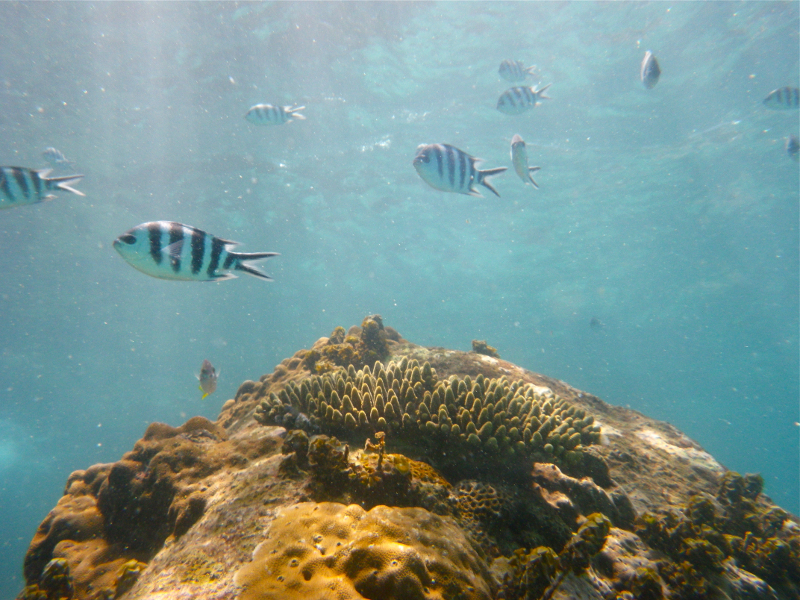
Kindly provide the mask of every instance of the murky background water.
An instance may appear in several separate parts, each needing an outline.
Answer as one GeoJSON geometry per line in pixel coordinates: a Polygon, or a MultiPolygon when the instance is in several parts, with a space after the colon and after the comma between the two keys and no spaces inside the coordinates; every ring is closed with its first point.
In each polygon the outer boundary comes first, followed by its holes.
{"type": "Polygon", "coordinates": [[[36,527],[58,499],[70,471],[120,459],[153,420],[177,425],[197,413],[213,418],[243,380],[256,378],[338,325],[348,327],[377,312],[411,342],[468,350],[472,339],[485,339],[510,361],[678,426],[732,470],[763,473],[768,494],[785,508],[798,513],[798,165],[784,153],[784,137],[798,133],[798,111],[768,111],[760,102],[773,88],[798,85],[798,3],[275,3],[85,3],[2,3],[0,49],[0,164],[43,168],[42,149],[53,145],[75,163],[86,198],[61,193],[57,201],[0,212],[0,485],[1,595],[11,599],[22,586],[21,560],[36,527]],[[173,219],[243,243],[241,251],[278,251],[282,255],[263,264],[274,284],[246,277],[213,285],[152,279],[127,266],[110,245],[118,235],[141,222],[173,219]],[[525,138],[540,190],[524,185],[512,171],[493,180],[502,198],[444,194],[425,185],[410,164],[419,143],[449,143],[486,160],[485,167],[510,166],[509,145],[514,133],[525,138]],[[552,100],[514,118],[494,109],[499,95],[511,85],[498,77],[498,65],[507,57],[538,66],[552,100]],[[304,104],[307,120],[272,128],[251,125],[243,115],[255,103],[304,104]],[[218,392],[201,402],[194,375],[206,357],[221,371],[218,392]],[[648,48],[657,56],[663,73],[657,87],[647,91],[639,80],[639,62],[648,48]]]}

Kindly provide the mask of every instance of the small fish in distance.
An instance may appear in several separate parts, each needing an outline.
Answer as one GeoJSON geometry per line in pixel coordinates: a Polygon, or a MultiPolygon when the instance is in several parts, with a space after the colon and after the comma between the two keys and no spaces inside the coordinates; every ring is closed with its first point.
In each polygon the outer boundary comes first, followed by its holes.
{"type": "Polygon", "coordinates": [[[246,114],[245,118],[250,122],[257,125],[279,125],[296,120],[305,120],[305,117],[297,112],[306,108],[303,106],[296,107],[288,106],[276,106],[268,104],[258,104],[250,108],[246,114]]]}
{"type": "Polygon", "coordinates": [[[525,183],[529,182],[537,189],[539,187],[532,177],[531,173],[541,170],[539,166],[529,167],[525,141],[518,135],[514,135],[511,142],[511,158],[515,171],[518,175],[525,183]]]}
{"type": "Polygon", "coordinates": [[[596,317],[593,316],[591,319],[589,324],[591,329],[596,330],[600,330],[604,328],[605,324],[596,317]]]}
{"type": "Polygon", "coordinates": [[[0,167],[0,210],[17,206],[27,205],[51,200],[57,196],[44,193],[48,191],[68,191],[80,196],[86,195],[70,186],[82,179],[84,175],[72,175],[61,177],[47,177],[52,169],[36,170],[19,167],[0,167]]]}
{"type": "Polygon", "coordinates": [[[508,115],[518,115],[534,107],[539,104],[541,99],[549,99],[551,98],[543,93],[552,85],[548,84],[541,89],[537,89],[537,86],[529,87],[514,87],[509,89],[502,94],[498,100],[497,106],[497,110],[508,115]]]}
{"type": "Polygon", "coordinates": [[[474,165],[482,160],[475,158],[459,149],[447,144],[419,145],[412,164],[421,178],[433,188],[442,191],[483,197],[475,188],[475,184],[481,184],[499,197],[499,194],[489,181],[489,177],[499,174],[507,170],[507,166],[479,171],[474,165]]]}
{"type": "Polygon", "coordinates": [[[199,229],[176,222],[157,221],[144,223],[119,236],[113,243],[113,247],[131,266],[148,275],[162,279],[188,281],[221,281],[237,277],[229,271],[240,271],[271,282],[271,277],[252,266],[247,262],[278,256],[276,252],[240,253],[230,250],[237,242],[221,239],[199,229]]]}
{"type": "Polygon", "coordinates": [[[786,152],[792,159],[796,161],[800,161],[800,140],[796,135],[791,135],[786,141],[785,148],[786,152]]]}
{"type": "Polygon", "coordinates": [[[47,147],[42,153],[42,155],[48,163],[54,167],[69,166],[73,165],[72,161],[68,160],[62,152],[53,147],[47,147]]]}
{"type": "Polygon", "coordinates": [[[774,90],[768,94],[763,103],[768,109],[777,110],[796,110],[800,105],[800,89],[793,87],[785,87],[774,90]]]}
{"type": "Polygon", "coordinates": [[[525,67],[523,61],[509,60],[505,60],[500,63],[498,73],[502,78],[510,82],[520,82],[525,80],[528,75],[535,75],[536,66],[525,67]]]}
{"type": "Polygon", "coordinates": [[[212,364],[207,359],[203,361],[199,375],[196,375],[199,381],[199,388],[203,393],[201,399],[205,399],[209,395],[215,392],[217,385],[218,375],[212,364]]]}
{"type": "Polygon", "coordinates": [[[640,73],[640,78],[642,82],[647,89],[652,89],[658,82],[661,72],[658,62],[652,52],[647,50],[641,64],[640,73]]]}

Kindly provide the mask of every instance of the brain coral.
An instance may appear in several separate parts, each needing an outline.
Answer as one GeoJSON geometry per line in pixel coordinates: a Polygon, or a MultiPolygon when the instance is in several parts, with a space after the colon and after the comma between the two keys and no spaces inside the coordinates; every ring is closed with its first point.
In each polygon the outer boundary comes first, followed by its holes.
{"type": "Polygon", "coordinates": [[[281,512],[271,525],[268,539],[255,549],[253,562],[242,567],[236,574],[235,583],[243,588],[239,600],[304,600],[321,598],[341,600],[488,600],[492,597],[488,583],[490,577],[486,568],[463,534],[453,522],[420,508],[396,508],[377,506],[367,511],[356,505],[306,502],[294,505],[281,512]]]}
{"type": "Polygon", "coordinates": [[[446,456],[459,457],[472,453],[469,469],[483,462],[495,465],[508,463],[493,458],[534,455],[553,461],[563,460],[568,464],[581,461],[582,447],[599,441],[599,429],[592,416],[549,391],[520,381],[509,382],[506,377],[491,380],[479,374],[474,381],[469,377],[440,380],[427,362],[420,366],[416,360],[404,358],[399,362],[389,362],[386,368],[380,361],[357,372],[354,367],[289,383],[280,392],[263,399],[254,417],[263,424],[282,425],[288,428],[308,426],[312,429],[345,438],[363,438],[378,431],[386,432],[389,443],[425,448],[425,456],[441,465],[446,456]]]}

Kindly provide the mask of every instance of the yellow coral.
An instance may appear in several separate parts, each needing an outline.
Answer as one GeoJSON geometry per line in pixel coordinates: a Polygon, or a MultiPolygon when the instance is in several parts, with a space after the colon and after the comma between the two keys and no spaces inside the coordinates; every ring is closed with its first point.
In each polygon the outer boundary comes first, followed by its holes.
{"type": "Polygon", "coordinates": [[[357,505],[308,502],[292,506],[281,512],[271,526],[268,539],[255,549],[253,562],[241,568],[235,576],[235,583],[243,588],[239,600],[306,600],[312,598],[328,598],[340,600],[362,600],[369,597],[391,600],[487,600],[491,598],[488,571],[457,526],[449,519],[440,517],[420,508],[396,508],[377,506],[367,512],[357,505]]]}

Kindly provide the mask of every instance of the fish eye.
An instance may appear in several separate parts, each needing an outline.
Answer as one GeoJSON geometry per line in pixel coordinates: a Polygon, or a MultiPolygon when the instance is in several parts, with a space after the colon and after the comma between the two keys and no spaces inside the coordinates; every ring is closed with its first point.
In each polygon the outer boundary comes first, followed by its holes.
{"type": "Polygon", "coordinates": [[[119,237],[119,241],[120,241],[126,244],[131,245],[135,244],[136,240],[136,236],[132,234],[128,233],[123,235],[119,237]]]}

